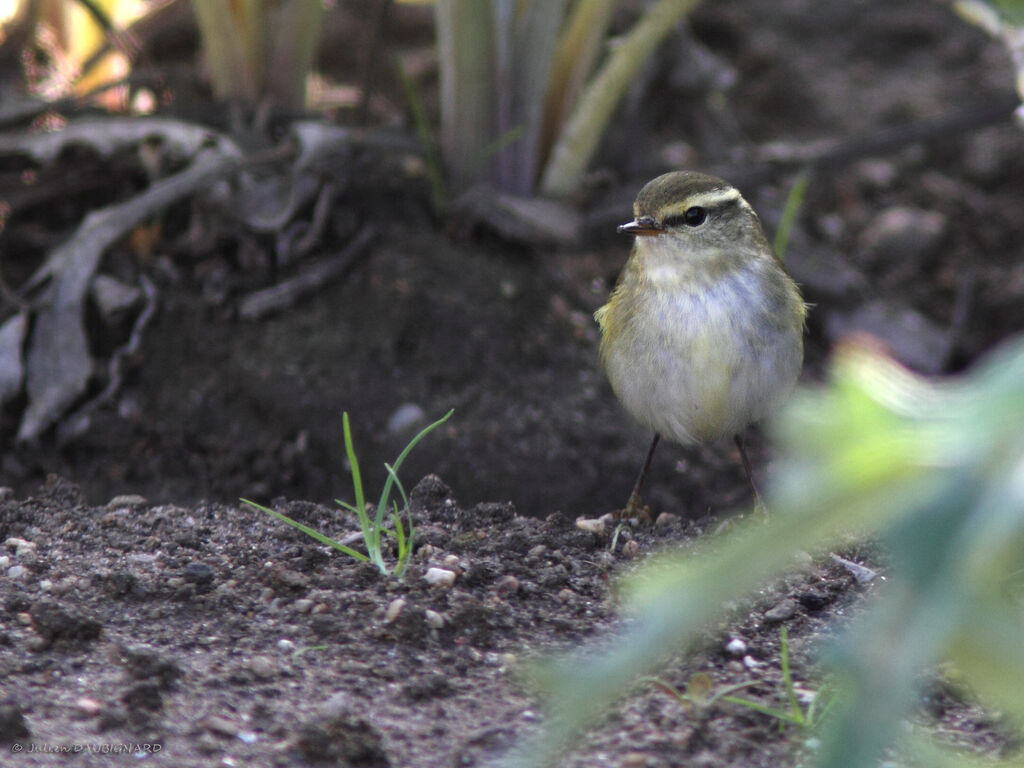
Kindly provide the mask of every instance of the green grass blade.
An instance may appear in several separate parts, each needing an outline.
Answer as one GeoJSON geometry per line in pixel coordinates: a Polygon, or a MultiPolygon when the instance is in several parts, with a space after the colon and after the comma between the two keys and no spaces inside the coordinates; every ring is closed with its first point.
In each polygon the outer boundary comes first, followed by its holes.
{"type": "Polygon", "coordinates": [[[791,231],[798,212],[805,198],[811,175],[807,172],[802,172],[797,178],[787,197],[773,243],[775,253],[780,262],[784,261],[791,231]]]}
{"type": "Polygon", "coordinates": [[[401,465],[417,443],[433,430],[449,419],[454,412],[452,408],[446,415],[423,429],[409,442],[394,463],[393,468],[389,468],[389,475],[385,483],[378,506],[377,518],[379,527],[382,518],[382,509],[387,507],[393,484],[397,478],[397,473],[401,465]]]}
{"type": "Polygon", "coordinates": [[[327,545],[361,562],[369,562],[370,558],[366,555],[343,544],[277,511],[243,498],[242,502],[262,511],[291,526],[323,544],[327,545]]]}
{"type": "Polygon", "coordinates": [[[730,696],[724,696],[721,700],[742,706],[774,718],[782,722],[797,725],[802,725],[802,721],[794,718],[792,714],[782,709],[768,706],[751,700],[730,696]]]}
{"type": "Polygon", "coordinates": [[[423,148],[427,174],[431,186],[432,202],[435,213],[441,213],[448,204],[448,194],[445,182],[440,152],[422,99],[414,81],[408,74],[397,55],[394,60],[397,73],[408,103],[417,135],[423,148]]]}
{"type": "Polygon", "coordinates": [[[803,724],[803,713],[794,688],[789,662],[788,643],[788,629],[783,625],[780,635],[780,647],[781,667],[784,689],[794,721],[803,724]]]}
{"type": "Polygon", "coordinates": [[[379,550],[379,536],[375,536],[366,510],[365,499],[359,466],[353,443],[349,419],[347,412],[343,412],[343,432],[346,454],[349,461],[355,497],[355,511],[359,519],[364,540],[366,544],[370,560],[379,566],[383,566],[379,550]]]}

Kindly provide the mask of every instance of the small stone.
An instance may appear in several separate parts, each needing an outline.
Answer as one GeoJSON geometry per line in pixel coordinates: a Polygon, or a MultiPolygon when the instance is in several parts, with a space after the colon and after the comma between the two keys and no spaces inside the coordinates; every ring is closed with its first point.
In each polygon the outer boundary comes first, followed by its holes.
{"type": "Polygon", "coordinates": [[[74,708],[77,714],[83,718],[90,718],[98,715],[103,709],[103,704],[95,699],[84,696],[75,700],[74,704],[74,708]]]}
{"type": "Polygon", "coordinates": [[[291,653],[295,651],[296,647],[294,642],[285,638],[283,638],[277,641],[276,645],[279,651],[286,653],[291,653]]]}
{"type": "Polygon", "coordinates": [[[673,513],[663,512],[658,515],[655,521],[655,527],[666,527],[678,523],[679,519],[679,515],[673,513]]]}
{"type": "Polygon", "coordinates": [[[202,562],[194,561],[189,563],[183,568],[182,575],[186,581],[199,585],[209,584],[214,578],[214,572],[211,566],[202,562]]]}
{"type": "Polygon", "coordinates": [[[279,672],[279,666],[275,660],[265,655],[255,655],[249,660],[248,665],[249,670],[258,678],[262,680],[268,680],[276,677],[279,672]]]}
{"type": "Polygon", "coordinates": [[[520,588],[520,582],[516,576],[509,574],[499,579],[495,585],[495,591],[501,598],[507,598],[517,593],[520,588]]]}
{"type": "Polygon", "coordinates": [[[651,764],[651,760],[653,756],[641,751],[630,751],[622,754],[619,760],[619,765],[625,768],[645,768],[651,764]]]}
{"type": "Polygon", "coordinates": [[[777,623],[785,621],[793,617],[798,612],[799,606],[797,602],[788,598],[783,600],[764,613],[764,621],[771,623],[777,623]]]}
{"type": "Polygon", "coordinates": [[[410,432],[426,420],[426,414],[423,408],[417,404],[413,403],[404,403],[398,407],[388,420],[387,427],[387,431],[392,434],[402,435],[407,432],[410,432]]]}
{"type": "Polygon", "coordinates": [[[431,567],[425,573],[423,577],[425,581],[432,586],[444,588],[449,588],[454,585],[456,578],[455,572],[447,569],[435,567],[431,567]]]}
{"type": "Polygon", "coordinates": [[[393,622],[398,618],[406,604],[406,600],[402,598],[396,598],[390,602],[386,609],[384,620],[387,625],[393,622]]]}
{"type": "Polygon", "coordinates": [[[314,605],[314,601],[307,598],[302,598],[295,601],[293,605],[294,609],[299,613],[302,614],[310,613],[314,605]]]}
{"type": "Polygon", "coordinates": [[[621,551],[622,555],[629,558],[636,557],[640,552],[640,546],[636,540],[631,539],[623,544],[621,551]]]}
{"type": "Polygon", "coordinates": [[[440,629],[444,627],[446,622],[443,615],[433,610],[427,609],[424,613],[424,618],[427,624],[433,629],[440,629]]]}
{"type": "Polygon", "coordinates": [[[215,715],[209,715],[201,723],[207,730],[213,733],[224,736],[233,737],[237,735],[238,731],[236,724],[226,718],[215,715]]]}
{"type": "Polygon", "coordinates": [[[5,545],[9,548],[15,550],[24,550],[29,549],[34,550],[37,545],[33,542],[17,537],[11,537],[5,540],[5,545]]]}
{"type": "Polygon", "coordinates": [[[743,657],[742,662],[744,667],[749,670],[753,670],[765,666],[765,663],[760,661],[749,655],[743,657]]]}
{"type": "Polygon", "coordinates": [[[912,263],[929,256],[938,248],[947,231],[947,218],[939,212],[903,206],[895,206],[882,211],[865,226],[861,240],[861,248],[869,258],[876,260],[893,260],[912,263]]]}
{"type": "Polygon", "coordinates": [[[0,557],[0,569],[5,569],[9,566],[11,561],[9,556],[4,555],[0,557]]]}
{"type": "Polygon", "coordinates": [[[145,497],[138,494],[124,494],[113,497],[105,506],[109,509],[115,509],[129,507],[146,506],[149,502],[145,497]]]}
{"type": "Polygon", "coordinates": [[[8,568],[7,573],[8,578],[15,580],[19,580],[25,577],[28,573],[28,569],[22,565],[15,565],[8,568]]]}
{"type": "Polygon", "coordinates": [[[456,572],[462,571],[460,559],[457,555],[449,554],[442,559],[442,565],[446,568],[456,572]]]}
{"type": "Polygon", "coordinates": [[[725,645],[725,649],[728,654],[735,657],[741,657],[747,652],[747,645],[745,641],[738,637],[734,637],[725,645]]]}
{"type": "Polygon", "coordinates": [[[594,518],[590,519],[581,517],[576,519],[575,524],[577,529],[583,531],[601,535],[605,534],[605,522],[603,518],[594,518]]]}
{"type": "Polygon", "coordinates": [[[567,587],[560,590],[557,594],[557,599],[563,603],[568,603],[576,599],[577,595],[572,589],[567,587]]]}

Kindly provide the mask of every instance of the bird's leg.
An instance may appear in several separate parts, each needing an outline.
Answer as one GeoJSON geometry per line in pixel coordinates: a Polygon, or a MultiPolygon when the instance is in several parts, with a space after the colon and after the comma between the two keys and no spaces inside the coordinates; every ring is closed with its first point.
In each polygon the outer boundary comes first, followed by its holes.
{"type": "Polygon", "coordinates": [[[766,514],[768,510],[761,496],[754,480],[751,465],[741,435],[737,434],[733,438],[739,451],[744,471],[749,484],[753,492],[755,503],[755,509],[760,511],[766,514]]]}
{"type": "Polygon", "coordinates": [[[620,516],[627,519],[636,518],[650,518],[642,503],[641,491],[652,462],[653,456],[660,440],[660,434],[655,433],[643,465],[637,478],[625,508],[620,516]]]}

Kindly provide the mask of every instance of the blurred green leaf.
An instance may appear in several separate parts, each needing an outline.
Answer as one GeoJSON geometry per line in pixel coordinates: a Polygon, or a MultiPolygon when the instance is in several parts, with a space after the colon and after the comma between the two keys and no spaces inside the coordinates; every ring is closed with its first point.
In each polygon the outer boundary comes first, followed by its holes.
{"type": "Polygon", "coordinates": [[[821,552],[853,533],[877,538],[887,553],[888,575],[865,612],[847,628],[828,656],[836,682],[836,700],[819,755],[821,765],[831,768],[874,768],[885,751],[905,738],[904,719],[914,710],[926,673],[942,660],[952,664],[969,690],[1013,715],[1024,716],[1024,586],[1024,343],[1019,341],[996,352],[965,377],[935,382],[915,376],[868,344],[850,343],[836,351],[828,387],[800,391],[773,427],[781,452],[775,485],[769,489],[770,523],[749,519],[728,536],[705,540],[695,553],[662,555],[625,582],[623,592],[633,618],[619,635],[538,668],[536,680],[552,716],[550,725],[511,764],[521,766],[546,766],[641,675],[693,640],[726,606],[791,567],[797,551],[821,552]]]}

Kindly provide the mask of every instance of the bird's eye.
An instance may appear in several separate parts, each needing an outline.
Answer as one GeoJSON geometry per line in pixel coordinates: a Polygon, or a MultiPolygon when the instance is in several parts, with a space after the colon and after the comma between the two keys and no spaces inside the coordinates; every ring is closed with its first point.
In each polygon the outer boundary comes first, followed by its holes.
{"type": "Polygon", "coordinates": [[[697,206],[692,206],[683,213],[667,217],[664,222],[665,226],[670,227],[684,225],[691,227],[697,227],[704,223],[707,218],[707,209],[697,206]]]}
{"type": "Polygon", "coordinates": [[[707,213],[705,209],[701,207],[694,206],[687,209],[683,215],[683,221],[687,226],[696,227],[703,223],[707,217],[707,213]]]}

